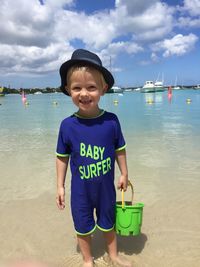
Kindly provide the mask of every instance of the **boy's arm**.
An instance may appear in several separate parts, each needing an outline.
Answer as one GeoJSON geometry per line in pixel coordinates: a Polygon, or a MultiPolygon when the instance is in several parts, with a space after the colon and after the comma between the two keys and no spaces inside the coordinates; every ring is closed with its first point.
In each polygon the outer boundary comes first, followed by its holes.
{"type": "Polygon", "coordinates": [[[121,174],[121,175],[118,182],[118,189],[123,189],[125,191],[127,190],[128,182],[128,172],[126,156],[126,151],[124,148],[123,150],[117,151],[116,154],[116,160],[120,170],[121,174]]]}
{"type": "Polygon", "coordinates": [[[56,202],[59,209],[61,209],[61,210],[65,208],[65,179],[68,165],[69,159],[69,157],[61,157],[57,156],[56,161],[57,179],[57,191],[56,202]]]}

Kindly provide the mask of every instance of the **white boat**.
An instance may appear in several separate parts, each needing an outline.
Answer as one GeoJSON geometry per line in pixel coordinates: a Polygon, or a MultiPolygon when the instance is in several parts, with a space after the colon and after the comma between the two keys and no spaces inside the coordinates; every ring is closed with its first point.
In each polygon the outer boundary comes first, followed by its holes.
{"type": "Polygon", "coordinates": [[[200,84],[196,84],[198,85],[194,88],[196,89],[200,89],[200,84]]]}
{"type": "Polygon", "coordinates": [[[164,90],[164,86],[163,81],[156,81],[154,84],[156,91],[163,91],[164,90]]]}
{"type": "Polygon", "coordinates": [[[124,91],[127,92],[132,92],[134,90],[130,88],[125,88],[124,91]]]}
{"type": "Polygon", "coordinates": [[[179,86],[177,86],[177,77],[176,75],[175,83],[173,87],[174,90],[180,90],[182,88],[179,86]]]}
{"type": "Polygon", "coordinates": [[[155,83],[152,81],[146,81],[144,85],[141,89],[140,91],[143,93],[159,92],[164,91],[164,89],[163,82],[161,81],[156,81],[155,83]]]}
{"type": "Polygon", "coordinates": [[[133,90],[135,91],[140,91],[141,89],[141,87],[138,87],[133,90]]]}
{"type": "Polygon", "coordinates": [[[162,73],[162,80],[159,79],[160,75],[160,73],[159,73],[157,78],[154,84],[156,91],[164,91],[164,76],[162,73]]]}
{"type": "Polygon", "coordinates": [[[153,81],[146,81],[144,85],[141,89],[140,91],[143,92],[154,92],[154,86],[155,88],[154,83],[153,81]]]}
{"type": "Polygon", "coordinates": [[[122,88],[117,86],[114,86],[110,89],[115,93],[123,93],[123,89],[122,88]]]}
{"type": "Polygon", "coordinates": [[[42,94],[42,92],[40,91],[38,91],[33,94],[37,95],[42,94]]]}

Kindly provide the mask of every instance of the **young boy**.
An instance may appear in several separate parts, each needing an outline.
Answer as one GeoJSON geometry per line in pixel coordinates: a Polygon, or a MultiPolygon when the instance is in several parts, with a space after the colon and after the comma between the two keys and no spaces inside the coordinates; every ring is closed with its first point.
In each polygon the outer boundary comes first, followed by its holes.
{"type": "Polygon", "coordinates": [[[83,267],[93,267],[94,265],[91,253],[91,235],[97,226],[104,233],[110,258],[112,262],[122,266],[132,266],[127,260],[120,257],[117,252],[117,241],[114,229],[115,221],[115,211],[116,195],[114,183],[114,164],[116,158],[121,174],[118,183],[118,189],[127,190],[128,176],[125,147],[126,145],[122,134],[120,125],[116,115],[100,109],[98,104],[100,99],[114,84],[114,79],[111,73],[107,69],[103,67],[100,58],[95,54],[83,49],[77,49],[72,55],[71,59],[62,64],[60,69],[61,81],[61,90],[66,95],[71,96],[73,103],[77,106],[78,110],[76,113],[62,121],[58,137],[56,167],[57,165],[57,197],[56,199],[58,208],[62,210],[65,206],[65,178],[68,166],[69,158],[72,176],[71,183],[71,210],[78,242],[83,258],[83,267]],[[96,214],[94,219],[94,209],[96,214]]]}

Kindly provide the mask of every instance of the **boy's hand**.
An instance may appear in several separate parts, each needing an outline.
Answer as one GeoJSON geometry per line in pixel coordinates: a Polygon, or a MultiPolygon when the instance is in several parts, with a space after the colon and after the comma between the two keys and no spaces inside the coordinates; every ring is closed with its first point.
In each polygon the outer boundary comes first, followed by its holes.
{"type": "Polygon", "coordinates": [[[56,202],[59,209],[62,210],[65,208],[65,189],[63,186],[62,188],[58,188],[57,193],[56,202]]]}
{"type": "Polygon", "coordinates": [[[125,192],[127,190],[128,182],[128,177],[126,176],[121,175],[118,182],[117,188],[121,190],[123,189],[125,192]]]}

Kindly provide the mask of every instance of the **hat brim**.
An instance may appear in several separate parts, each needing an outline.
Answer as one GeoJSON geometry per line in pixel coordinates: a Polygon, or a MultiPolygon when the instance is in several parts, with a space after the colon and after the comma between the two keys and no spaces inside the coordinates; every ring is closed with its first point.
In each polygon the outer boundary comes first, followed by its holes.
{"type": "Polygon", "coordinates": [[[110,71],[109,71],[105,68],[96,64],[91,61],[85,60],[84,59],[78,60],[72,59],[63,63],[60,68],[61,84],[60,88],[63,93],[68,96],[70,96],[69,95],[66,89],[67,85],[67,79],[66,81],[67,74],[70,68],[75,65],[81,64],[81,65],[83,64],[94,67],[96,69],[101,72],[104,78],[106,83],[108,86],[107,91],[111,89],[114,83],[114,79],[110,71]]]}

